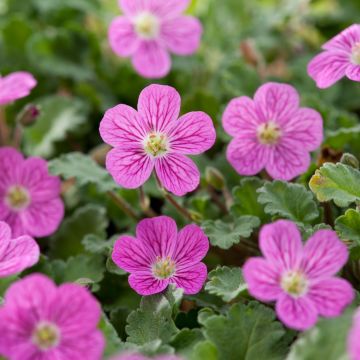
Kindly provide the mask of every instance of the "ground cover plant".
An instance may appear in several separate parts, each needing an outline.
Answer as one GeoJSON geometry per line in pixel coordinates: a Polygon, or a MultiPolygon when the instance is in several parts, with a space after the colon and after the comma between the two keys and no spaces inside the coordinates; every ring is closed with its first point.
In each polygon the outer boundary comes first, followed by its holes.
{"type": "Polygon", "coordinates": [[[0,359],[19,360],[147,360],[179,360],[360,359],[360,122],[360,3],[355,0],[224,0],[48,0],[2,0],[0,8],[0,359]]]}

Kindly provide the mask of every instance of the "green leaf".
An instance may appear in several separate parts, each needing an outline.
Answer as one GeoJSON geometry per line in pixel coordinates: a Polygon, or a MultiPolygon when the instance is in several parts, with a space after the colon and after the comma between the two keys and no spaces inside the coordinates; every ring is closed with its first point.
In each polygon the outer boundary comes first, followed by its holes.
{"type": "Polygon", "coordinates": [[[319,212],[311,192],[301,185],[279,181],[265,183],[258,191],[259,195],[258,200],[260,203],[265,205],[265,212],[269,214],[269,215],[283,217],[302,224],[309,223],[318,218],[319,212]]]}
{"type": "Polygon", "coordinates": [[[218,267],[210,272],[208,275],[209,280],[204,289],[210,293],[221,297],[225,302],[229,302],[236,298],[241,292],[247,289],[247,286],[245,282],[240,268],[230,268],[226,266],[218,267]]]}
{"type": "Polygon", "coordinates": [[[84,246],[85,250],[91,253],[98,254],[105,254],[107,255],[110,251],[115,241],[118,237],[117,235],[113,236],[112,238],[108,240],[104,240],[104,239],[96,235],[92,234],[88,234],[83,238],[82,243],[84,246]]]}
{"type": "Polygon", "coordinates": [[[74,214],[63,222],[58,231],[51,239],[51,253],[53,257],[66,259],[70,256],[73,256],[83,252],[84,248],[82,244],[82,239],[86,236],[90,234],[96,235],[102,238],[106,238],[106,229],[108,225],[108,220],[106,216],[106,210],[102,207],[94,205],[88,205],[77,209],[74,214]]]}
{"type": "Polygon", "coordinates": [[[349,331],[352,321],[353,312],[350,310],[341,316],[333,319],[321,319],[314,328],[302,334],[298,340],[294,343],[286,360],[309,360],[320,359],[335,360],[348,359],[347,352],[347,340],[349,331]]]}
{"type": "Polygon", "coordinates": [[[260,360],[282,360],[287,352],[289,344],[291,340],[280,323],[275,320],[275,313],[270,309],[256,302],[252,302],[247,305],[238,303],[231,307],[229,311],[226,315],[211,315],[202,320],[206,338],[214,344],[217,348],[219,356],[219,360],[249,360],[253,359],[260,360]]]}
{"type": "Polygon", "coordinates": [[[356,245],[360,245],[360,213],[354,209],[350,209],[345,212],[345,214],[337,218],[335,222],[335,229],[343,240],[350,240],[356,244],[356,245]]]}
{"type": "Polygon", "coordinates": [[[67,180],[70,179],[75,178],[79,186],[84,186],[92,183],[97,185],[98,189],[103,192],[110,191],[117,188],[117,187],[112,178],[106,170],[100,166],[89,156],[78,152],[65,154],[49,162],[49,170],[55,175],[60,176],[67,180]]]}
{"type": "Polygon", "coordinates": [[[106,346],[104,352],[104,356],[110,356],[119,352],[122,343],[116,331],[111,323],[105,314],[103,314],[99,325],[99,328],[102,332],[105,338],[106,342],[106,346]]]}
{"type": "Polygon", "coordinates": [[[241,237],[248,238],[252,233],[254,229],[260,225],[260,221],[257,217],[244,215],[236,219],[234,223],[226,223],[221,220],[208,220],[202,223],[202,227],[209,238],[212,245],[217,246],[223,249],[229,249],[233,245],[239,243],[241,237]]]}
{"type": "Polygon", "coordinates": [[[309,184],[311,189],[316,195],[318,200],[322,202],[333,200],[335,204],[341,207],[345,207],[354,202],[360,200],[360,171],[356,169],[340,163],[335,164],[331,163],[326,163],[318,170],[317,170],[311,179],[309,184]]]}
{"type": "Polygon", "coordinates": [[[25,129],[24,133],[26,153],[48,158],[54,154],[55,147],[55,143],[66,139],[67,134],[78,130],[87,121],[88,106],[83,102],[78,99],[61,96],[50,96],[41,99],[35,103],[41,107],[41,113],[34,125],[25,129]]]}
{"type": "Polygon", "coordinates": [[[184,328],[179,332],[175,335],[170,344],[175,350],[177,354],[185,358],[189,358],[189,356],[197,343],[204,340],[204,337],[200,329],[190,329],[184,328]]]}
{"type": "Polygon", "coordinates": [[[215,345],[209,341],[201,341],[195,345],[192,352],[188,355],[189,360],[218,360],[219,358],[217,349],[215,345]]]}

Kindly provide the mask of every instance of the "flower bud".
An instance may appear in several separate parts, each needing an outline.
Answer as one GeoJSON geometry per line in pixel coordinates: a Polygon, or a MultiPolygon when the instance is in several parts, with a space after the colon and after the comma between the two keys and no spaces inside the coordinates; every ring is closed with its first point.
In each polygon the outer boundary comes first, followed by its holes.
{"type": "Polygon", "coordinates": [[[40,109],[37,105],[31,104],[27,104],[19,114],[17,118],[18,123],[25,127],[29,126],[35,123],[40,114],[40,109]]]}
{"type": "Polygon", "coordinates": [[[224,189],[225,185],[225,180],[223,176],[220,172],[220,171],[215,168],[211,167],[207,167],[205,171],[205,176],[207,183],[215,189],[217,190],[221,190],[224,189]]]}
{"type": "Polygon", "coordinates": [[[349,153],[344,153],[341,158],[340,161],[341,163],[352,167],[356,169],[359,169],[359,162],[357,158],[353,155],[349,153]]]}

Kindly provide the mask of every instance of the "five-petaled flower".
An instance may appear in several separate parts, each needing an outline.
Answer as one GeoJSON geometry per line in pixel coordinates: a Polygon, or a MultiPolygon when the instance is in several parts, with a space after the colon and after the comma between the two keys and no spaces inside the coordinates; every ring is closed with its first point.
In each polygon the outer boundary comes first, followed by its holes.
{"type": "Polygon", "coordinates": [[[73,360],[77,359],[100,360],[105,343],[102,333],[97,328],[101,314],[101,309],[97,301],[85,288],[75,284],[63,284],[58,287],[49,279],[45,276],[40,274],[33,274],[22,279],[10,286],[5,295],[5,304],[0,309],[0,354],[13,360],[25,360],[40,359],[45,360],[56,359],[73,360]]]}
{"type": "Polygon", "coordinates": [[[110,26],[109,31],[109,39],[111,47],[116,54],[122,57],[131,57],[135,69],[142,76],[148,78],[161,78],[169,73],[171,66],[171,60],[169,52],[179,55],[191,55],[199,48],[202,31],[202,27],[200,21],[194,17],[182,15],[182,13],[188,6],[190,0],[120,0],[120,6],[125,15],[115,19],[110,26]]]}
{"type": "Polygon", "coordinates": [[[0,278],[5,277],[19,273],[28,268],[34,265],[38,262],[40,254],[40,250],[38,245],[35,240],[30,237],[31,236],[24,235],[14,239],[12,238],[11,229],[5,222],[0,221],[0,278]]]}
{"type": "Polygon", "coordinates": [[[354,24],[346,29],[324,44],[322,47],[324,51],[313,58],[308,65],[308,75],[313,78],[319,88],[328,88],[345,76],[351,80],[360,82],[360,24],[354,24]]]}
{"type": "Polygon", "coordinates": [[[182,288],[185,294],[195,294],[200,291],[207,277],[207,269],[205,264],[201,262],[209,250],[209,240],[197,225],[187,225],[178,233],[175,221],[167,216],[160,216],[155,218],[145,219],[139,222],[136,229],[136,238],[128,236],[121,236],[115,243],[112,258],[116,265],[130,273],[129,284],[139,295],[149,295],[161,292],[170,284],[175,284],[178,288],[182,288]]]}
{"type": "Polygon", "coordinates": [[[229,145],[227,151],[227,159],[240,175],[254,175],[265,169],[273,179],[290,180],[306,171],[310,164],[310,153],[319,147],[323,138],[323,125],[321,115],[313,109],[307,108],[299,108],[299,95],[291,85],[275,83],[268,83],[261,86],[256,92],[253,100],[245,96],[234,99],[230,102],[225,111],[222,120],[225,131],[234,138],[229,145]]]}
{"type": "Polygon", "coordinates": [[[159,179],[164,188],[176,195],[181,196],[196,189],[200,180],[200,174],[194,162],[185,156],[199,154],[211,148],[215,141],[216,135],[211,118],[203,112],[191,112],[179,117],[181,99],[177,91],[173,87],[158,85],[150,85],[143,90],[139,96],[138,111],[126,105],[119,105],[107,111],[100,125],[100,134],[104,141],[115,148],[107,154],[106,167],[117,183],[126,188],[137,188],[146,182],[150,176],[154,168],[159,179]]]}
{"type": "Polygon", "coordinates": [[[345,280],[334,276],[344,265],[348,258],[348,252],[346,247],[339,239],[334,231],[328,230],[319,230],[302,245],[300,232],[293,222],[285,220],[281,220],[265,226],[261,229],[259,241],[264,258],[260,257],[248,259],[243,268],[244,277],[248,285],[250,294],[262,301],[276,301],[276,312],[280,320],[289,327],[300,330],[304,330],[311,327],[317,322],[318,316],[333,317],[340,315],[344,308],[351,303],[354,297],[354,292],[350,284],[345,280]]]}
{"type": "Polygon", "coordinates": [[[36,86],[37,82],[34,77],[30,73],[26,72],[15,72],[3,77],[0,77],[0,106],[5,105],[21,98],[25,97],[29,95],[31,90],[36,86]]]}
{"type": "Polygon", "coordinates": [[[19,151],[9,147],[2,147],[0,150],[0,219],[9,224],[12,230],[13,236],[17,237],[25,234],[36,237],[41,237],[49,235],[56,231],[64,215],[64,206],[60,197],[61,183],[59,178],[54,176],[49,175],[46,161],[40,158],[32,157],[25,159],[19,151]]]}

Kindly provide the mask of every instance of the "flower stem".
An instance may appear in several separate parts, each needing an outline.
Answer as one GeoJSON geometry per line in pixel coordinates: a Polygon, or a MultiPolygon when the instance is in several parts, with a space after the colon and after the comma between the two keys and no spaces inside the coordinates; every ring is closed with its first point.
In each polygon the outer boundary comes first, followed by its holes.
{"type": "Polygon", "coordinates": [[[145,194],[143,187],[141,186],[139,189],[140,205],[142,210],[146,216],[151,217],[156,217],[158,214],[152,209],[150,205],[150,201],[149,197],[145,194]]]}
{"type": "Polygon", "coordinates": [[[8,126],[6,122],[5,111],[3,107],[0,107],[0,144],[5,145],[9,139],[9,130],[8,126]]]}
{"type": "Polygon", "coordinates": [[[108,194],[110,197],[119,208],[126,214],[130,217],[137,221],[140,219],[135,211],[127,201],[113,191],[108,191],[108,194]]]}

